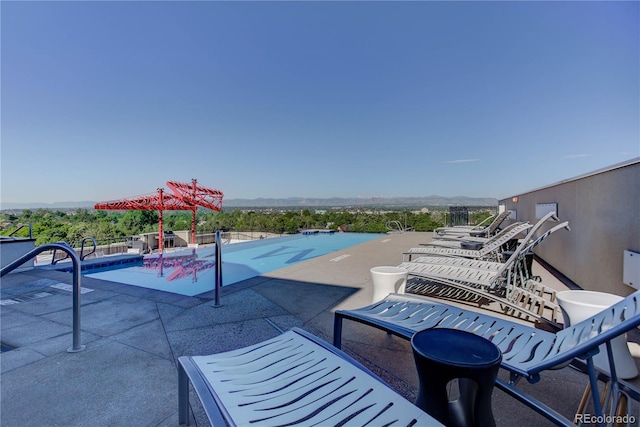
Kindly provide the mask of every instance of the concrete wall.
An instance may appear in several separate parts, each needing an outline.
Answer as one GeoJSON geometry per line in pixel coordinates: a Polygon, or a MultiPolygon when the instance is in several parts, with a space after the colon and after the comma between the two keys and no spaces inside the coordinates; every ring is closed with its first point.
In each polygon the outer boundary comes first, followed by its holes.
{"type": "MultiPolygon", "coordinates": [[[[184,247],[186,248],[190,239],[190,231],[186,230],[181,231],[177,231],[173,233],[172,238],[166,238],[164,241],[164,248],[184,247]]],[[[143,243],[144,250],[157,250],[159,245],[158,244],[158,232],[153,232],[151,233],[143,233],[139,235],[139,236],[143,243]]]]}
{"type": "Polygon", "coordinates": [[[184,247],[186,248],[190,242],[191,238],[191,231],[189,230],[183,230],[179,231],[174,231],[173,247],[184,247]]]}
{"type": "MultiPolygon", "coordinates": [[[[26,254],[35,248],[35,239],[21,238],[2,238],[0,241],[0,268],[3,268],[26,254]]],[[[34,268],[34,257],[12,271],[15,272],[19,272],[29,270],[34,268]]]]}
{"type": "Polygon", "coordinates": [[[506,209],[515,210],[519,221],[536,222],[536,204],[557,203],[557,212],[561,221],[568,220],[572,231],[561,230],[542,243],[535,251],[537,255],[584,289],[612,293],[625,296],[636,290],[623,283],[623,254],[625,249],[640,252],[640,157],[618,165],[509,198],[499,201],[506,209]]]}
{"type": "MultiPolygon", "coordinates": [[[[127,253],[128,248],[126,243],[122,242],[118,243],[114,243],[106,245],[98,245],[96,248],[96,253],[87,258],[94,258],[109,255],[113,255],[118,254],[127,253]]],[[[80,248],[74,248],[76,252],[80,255],[80,248]]],[[[64,257],[64,253],[60,256],[64,257]]],[[[85,248],[85,254],[87,251],[85,248]]]]}

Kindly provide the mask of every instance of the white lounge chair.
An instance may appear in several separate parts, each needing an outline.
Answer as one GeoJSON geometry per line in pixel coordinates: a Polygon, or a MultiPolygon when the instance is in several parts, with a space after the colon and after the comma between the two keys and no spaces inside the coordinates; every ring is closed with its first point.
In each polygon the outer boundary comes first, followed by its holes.
{"type": "Polygon", "coordinates": [[[463,242],[469,243],[484,244],[493,241],[494,239],[499,238],[501,234],[508,232],[513,228],[523,224],[522,222],[514,222],[501,229],[489,237],[480,237],[461,234],[453,234],[439,235],[434,233],[433,238],[430,242],[419,244],[422,246],[434,246],[457,247],[463,242]],[[454,246],[447,246],[452,245],[454,246]]]}
{"type": "Polygon", "coordinates": [[[502,223],[511,215],[511,211],[504,211],[496,216],[490,224],[486,226],[479,225],[475,226],[466,226],[444,227],[438,228],[434,231],[439,235],[453,234],[472,235],[488,237],[494,234],[502,223]]]}
{"type": "MultiPolygon", "coordinates": [[[[563,228],[570,229],[567,221],[536,237],[538,230],[548,221],[557,221],[558,219],[555,213],[548,213],[531,228],[527,223],[526,228],[530,228],[529,233],[511,253],[502,251],[500,244],[507,241],[511,236],[509,234],[503,235],[501,239],[495,241],[486,249],[474,250],[435,248],[413,248],[403,253],[403,263],[407,262],[406,257],[411,261],[411,256],[420,255],[419,262],[430,264],[455,265],[462,267],[466,265],[471,268],[488,269],[494,271],[506,271],[511,273],[517,270],[518,276],[513,276],[520,279],[523,284],[525,280],[533,278],[528,263],[524,261],[525,257],[532,255],[532,250],[553,232],[563,228]],[[467,261],[436,260],[436,256],[463,258],[494,261],[494,263],[471,263],[467,261]],[[508,255],[507,260],[503,258],[508,255]]],[[[510,230],[514,232],[526,226],[524,224],[519,227],[510,230]]]]}
{"type": "MultiPolygon", "coordinates": [[[[569,229],[568,222],[563,222],[546,231],[528,244],[540,223],[536,225],[505,263],[446,257],[422,257],[410,262],[402,262],[397,268],[406,270],[412,279],[407,281],[406,292],[471,302],[481,305],[494,301],[499,303],[506,314],[522,317],[526,320],[535,321],[544,316],[553,321],[560,317],[558,307],[554,302],[553,291],[530,279],[530,275],[524,257],[551,234],[561,229],[569,229]]],[[[548,219],[556,218],[554,214],[549,214],[548,219]]]]}
{"type": "MultiPolygon", "coordinates": [[[[424,256],[427,252],[438,253],[434,251],[420,251],[421,257],[413,261],[403,261],[398,267],[407,270],[410,275],[418,276],[428,279],[446,279],[470,283],[486,289],[491,289],[501,284],[515,284],[509,279],[517,277],[512,275],[517,269],[522,267],[520,263],[525,255],[529,253],[550,235],[556,231],[563,229],[570,229],[567,221],[557,225],[536,237],[537,232],[547,220],[557,220],[557,216],[551,213],[546,215],[533,227],[505,262],[493,262],[487,261],[483,262],[473,259],[461,259],[454,257],[424,256]]],[[[521,279],[529,278],[521,275],[521,279]]],[[[416,250],[413,255],[419,254],[416,250]]],[[[439,253],[444,255],[447,251],[439,253]]]]}
{"type": "Polygon", "coordinates": [[[223,353],[205,356],[184,356],[179,358],[179,423],[189,425],[189,381],[202,404],[211,424],[215,426],[278,426],[370,425],[441,426],[442,424],[399,395],[385,383],[349,356],[301,329],[295,328],[281,335],[255,345],[223,353]]]}
{"type": "Polygon", "coordinates": [[[603,419],[605,415],[615,415],[627,406],[625,400],[632,399],[640,402],[640,390],[618,380],[611,345],[611,340],[640,325],[640,291],[636,291],[622,301],[581,322],[554,333],[484,314],[452,306],[423,297],[391,294],[381,301],[366,307],[350,310],[339,310],[335,312],[334,325],[334,347],[341,348],[343,320],[350,320],[377,328],[405,339],[410,339],[416,331],[433,328],[450,328],[463,330],[487,338],[499,347],[503,354],[501,366],[510,373],[510,381],[496,379],[496,386],[558,425],[573,426],[573,422],[517,387],[518,382],[522,377],[532,384],[539,382],[542,372],[572,364],[588,374],[594,415],[603,419]],[[592,358],[602,344],[606,344],[611,374],[608,378],[595,369],[592,358]],[[610,382],[604,394],[600,396],[598,379],[610,382]]]}
{"type": "Polygon", "coordinates": [[[503,246],[512,240],[517,238],[517,236],[533,227],[533,225],[526,223],[515,223],[506,228],[483,244],[480,249],[462,249],[463,242],[457,241],[456,242],[444,241],[440,242],[434,241],[424,244],[426,246],[411,248],[403,253],[403,261],[411,261],[412,256],[418,255],[422,256],[429,255],[472,258],[477,259],[484,259],[497,261],[502,260],[501,254],[503,246]],[[445,243],[440,246],[439,243],[445,243]]]}

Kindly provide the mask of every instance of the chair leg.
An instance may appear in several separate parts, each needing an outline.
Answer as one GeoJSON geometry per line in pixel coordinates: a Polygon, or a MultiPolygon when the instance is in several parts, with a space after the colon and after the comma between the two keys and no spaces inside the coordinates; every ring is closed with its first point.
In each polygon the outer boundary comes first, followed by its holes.
{"type": "Polygon", "coordinates": [[[189,381],[186,373],[182,364],[183,363],[178,363],[178,410],[179,424],[180,426],[184,425],[189,426],[189,381]]]}
{"type": "Polygon", "coordinates": [[[334,321],[333,342],[333,346],[339,349],[341,348],[342,323],[343,317],[338,314],[334,314],[334,321]]]}
{"type": "Polygon", "coordinates": [[[603,416],[603,412],[597,384],[597,377],[598,375],[595,369],[592,357],[587,358],[587,365],[588,371],[591,390],[592,399],[594,407],[595,414],[598,418],[603,416]]]}

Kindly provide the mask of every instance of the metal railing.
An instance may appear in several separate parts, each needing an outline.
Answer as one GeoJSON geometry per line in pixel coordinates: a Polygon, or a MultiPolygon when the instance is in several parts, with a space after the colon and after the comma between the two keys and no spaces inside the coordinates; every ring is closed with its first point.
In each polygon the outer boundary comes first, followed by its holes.
{"type": "Polygon", "coordinates": [[[80,314],[81,274],[80,259],[77,253],[65,242],[59,242],[42,245],[33,249],[24,255],[4,267],[0,271],[0,278],[4,276],[44,251],[51,250],[62,250],[71,258],[73,265],[73,284],[72,288],[73,296],[73,343],[72,347],[68,348],[66,352],[78,352],[83,350],[85,346],[81,344],[81,321],[80,314]]]}
{"type": "Polygon", "coordinates": [[[96,240],[94,237],[90,236],[82,239],[81,245],[80,258],[81,262],[83,260],[90,255],[94,254],[96,252],[97,244],[96,240]],[[88,251],[85,255],[84,251],[85,247],[85,242],[91,242],[92,244],[92,249],[88,251]]]}
{"type": "Polygon", "coordinates": [[[33,230],[31,224],[18,224],[18,228],[17,228],[11,232],[8,236],[13,236],[19,231],[23,228],[28,228],[29,230],[29,238],[32,239],[33,237],[33,230]]]}
{"type": "MultiPolygon", "coordinates": [[[[94,237],[88,236],[90,237],[84,237],[81,242],[79,256],[81,262],[87,257],[92,254],[96,252],[97,243],[94,237]],[[92,249],[88,253],[84,254],[85,246],[85,242],[92,242],[92,249]]],[[[51,264],[54,265],[59,262],[65,260],[70,257],[69,256],[68,252],[64,257],[56,258],[56,253],[57,249],[53,249],[51,264]]],[[[75,243],[73,246],[75,247],[75,243]]]]}
{"type": "Polygon", "coordinates": [[[389,232],[398,233],[403,233],[407,231],[414,231],[414,227],[407,227],[406,224],[404,226],[400,221],[396,220],[389,220],[385,225],[385,226],[389,232]]]}
{"type": "Polygon", "coordinates": [[[216,236],[215,255],[216,268],[215,269],[215,284],[214,303],[213,307],[220,307],[220,295],[222,284],[222,240],[220,231],[216,231],[215,236],[216,236]]]}

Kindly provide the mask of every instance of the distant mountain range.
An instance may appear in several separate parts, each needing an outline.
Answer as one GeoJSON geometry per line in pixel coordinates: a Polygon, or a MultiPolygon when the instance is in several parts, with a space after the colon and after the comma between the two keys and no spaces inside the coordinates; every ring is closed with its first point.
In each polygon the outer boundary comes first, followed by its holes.
{"type": "Polygon", "coordinates": [[[498,206],[498,200],[493,198],[476,198],[460,196],[450,198],[439,196],[427,196],[423,197],[378,197],[336,198],[307,198],[295,197],[279,199],[273,198],[243,199],[238,199],[224,200],[223,205],[230,207],[322,207],[367,206],[454,206],[458,205],[463,206],[498,206]]]}
{"type": "MultiPolygon", "coordinates": [[[[223,206],[231,208],[250,207],[262,208],[275,207],[337,207],[360,206],[415,207],[438,206],[486,206],[495,207],[499,204],[496,198],[477,198],[461,196],[447,197],[434,195],[421,197],[388,197],[318,198],[304,198],[300,197],[280,198],[234,199],[224,199],[223,206]]],[[[66,202],[44,203],[36,202],[26,203],[0,202],[0,210],[25,209],[58,209],[81,208],[92,209],[97,202],[93,201],[74,202],[68,201],[66,202]]]]}

